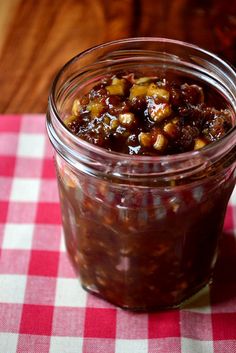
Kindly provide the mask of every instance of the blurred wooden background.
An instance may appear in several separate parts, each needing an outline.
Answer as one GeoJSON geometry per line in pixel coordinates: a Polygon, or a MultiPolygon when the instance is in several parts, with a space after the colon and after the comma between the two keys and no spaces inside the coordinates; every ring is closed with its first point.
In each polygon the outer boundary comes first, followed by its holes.
{"type": "Polygon", "coordinates": [[[51,81],[56,72],[66,61],[79,52],[89,47],[106,41],[133,36],[160,36],[178,39],[194,43],[214,52],[230,62],[236,66],[236,0],[118,0],[0,0],[0,113],[35,113],[45,112],[47,104],[47,97],[51,81]]]}

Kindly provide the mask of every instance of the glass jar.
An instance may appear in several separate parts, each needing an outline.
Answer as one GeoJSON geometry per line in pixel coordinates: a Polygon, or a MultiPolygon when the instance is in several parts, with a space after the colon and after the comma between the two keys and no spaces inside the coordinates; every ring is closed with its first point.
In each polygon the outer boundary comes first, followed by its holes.
{"type": "Polygon", "coordinates": [[[75,57],[64,66],[55,78],[50,95],[47,117],[47,130],[54,149],[66,246],[73,265],[80,278],[83,288],[122,308],[145,311],[175,307],[194,294],[210,281],[217,254],[218,241],[222,230],[227,204],[235,184],[236,138],[236,74],[230,66],[214,55],[193,45],[168,39],[156,38],[136,38],[107,43],[90,49],[75,57]],[[219,98],[232,113],[233,121],[233,129],[223,138],[200,150],[173,155],[161,156],[132,156],[109,151],[88,143],[72,134],[62,122],[70,115],[74,99],[86,93],[107,74],[120,72],[122,70],[137,71],[147,76],[156,71],[172,78],[190,79],[205,87],[212,95],[219,98]]]}

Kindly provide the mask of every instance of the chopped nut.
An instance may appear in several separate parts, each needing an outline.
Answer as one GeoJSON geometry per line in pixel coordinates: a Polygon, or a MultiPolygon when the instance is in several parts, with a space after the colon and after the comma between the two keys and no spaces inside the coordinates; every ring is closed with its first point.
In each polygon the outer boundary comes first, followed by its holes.
{"type": "Polygon", "coordinates": [[[137,97],[144,96],[146,95],[148,86],[144,85],[138,85],[134,84],[131,88],[130,90],[130,94],[129,99],[132,100],[137,97]]]}
{"type": "Polygon", "coordinates": [[[163,135],[159,133],[160,134],[157,134],[156,140],[153,146],[156,150],[161,151],[165,150],[166,146],[167,146],[168,142],[167,138],[163,135]]]}
{"type": "Polygon", "coordinates": [[[105,116],[103,119],[103,123],[107,125],[110,125],[110,120],[112,120],[108,117],[110,116],[105,116]]]}
{"type": "Polygon", "coordinates": [[[179,117],[175,117],[170,121],[174,124],[178,124],[180,120],[180,118],[179,117]]]}
{"type": "Polygon", "coordinates": [[[140,141],[141,146],[146,147],[151,147],[152,145],[152,137],[150,133],[146,133],[142,132],[138,135],[139,143],[140,141]]]}
{"type": "Polygon", "coordinates": [[[147,96],[152,96],[156,98],[160,99],[166,102],[170,101],[169,100],[170,95],[168,91],[162,88],[160,88],[156,85],[153,83],[151,83],[148,88],[147,91],[147,96]]]}
{"type": "Polygon", "coordinates": [[[175,138],[178,133],[178,128],[177,128],[176,124],[169,122],[171,123],[167,123],[164,127],[163,129],[166,134],[172,138],[175,138]]]}
{"type": "Polygon", "coordinates": [[[121,124],[125,126],[130,126],[134,124],[135,122],[135,117],[133,113],[122,113],[124,114],[119,114],[119,118],[118,118],[121,124]]]}
{"type": "Polygon", "coordinates": [[[116,84],[118,85],[114,85],[106,86],[106,90],[108,91],[110,95],[124,95],[124,87],[122,85],[116,84]]]}
{"type": "Polygon", "coordinates": [[[194,150],[197,150],[203,148],[206,144],[206,143],[203,139],[199,138],[197,138],[195,139],[194,150]]]}
{"type": "Polygon", "coordinates": [[[94,119],[94,117],[98,117],[104,108],[103,104],[99,102],[90,102],[87,106],[87,110],[91,112],[91,115],[94,119]]]}
{"type": "Polygon", "coordinates": [[[81,104],[79,99],[75,99],[73,103],[72,110],[72,114],[76,116],[77,115],[78,115],[81,109],[81,104]]]}
{"type": "Polygon", "coordinates": [[[172,112],[171,109],[170,105],[166,103],[162,103],[156,104],[151,103],[149,106],[148,111],[152,120],[156,122],[159,122],[170,116],[172,112]]]}
{"type": "Polygon", "coordinates": [[[73,122],[73,121],[77,119],[77,117],[73,115],[70,116],[69,116],[64,120],[64,124],[67,126],[73,122]]]}
{"type": "Polygon", "coordinates": [[[116,129],[119,125],[119,121],[117,119],[113,119],[110,123],[111,130],[112,129],[116,129]]]}
{"type": "Polygon", "coordinates": [[[125,84],[125,80],[123,79],[113,78],[112,83],[112,85],[106,86],[106,90],[108,91],[110,95],[124,95],[125,84]]]}
{"type": "Polygon", "coordinates": [[[135,80],[136,85],[137,84],[141,84],[150,82],[152,79],[152,77],[142,77],[135,80]]]}
{"type": "Polygon", "coordinates": [[[121,85],[123,86],[125,82],[125,80],[124,79],[120,79],[116,77],[115,76],[112,80],[112,85],[118,85],[116,84],[121,85]]]}

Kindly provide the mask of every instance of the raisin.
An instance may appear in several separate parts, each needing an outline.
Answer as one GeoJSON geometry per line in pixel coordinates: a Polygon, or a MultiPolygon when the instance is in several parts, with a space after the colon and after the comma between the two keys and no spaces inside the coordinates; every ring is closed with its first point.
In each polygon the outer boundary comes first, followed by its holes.
{"type": "Polygon", "coordinates": [[[196,85],[189,85],[186,83],[181,86],[182,92],[183,101],[188,104],[191,104],[196,105],[202,103],[203,103],[204,99],[202,88],[196,85]]]}

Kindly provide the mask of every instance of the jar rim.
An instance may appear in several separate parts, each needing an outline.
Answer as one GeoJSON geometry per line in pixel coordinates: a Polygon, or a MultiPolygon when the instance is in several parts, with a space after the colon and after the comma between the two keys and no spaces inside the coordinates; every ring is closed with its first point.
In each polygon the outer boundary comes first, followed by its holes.
{"type": "Polygon", "coordinates": [[[204,155],[205,152],[211,154],[212,151],[228,142],[232,135],[236,134],[236,123],[234,126],[228,133],[219,140],[211,143],[199,150],[194,150],[170,155],[154,156],[131,155],[108,150],[88,142],[76,136],[65,126],[60,118],[60,115],[57,108],[54,92],[56,91],[57,84],[62,75],[68,67],[83,57],[100,49],[107,48],[121,44],[149,42],[156,43],[162,43],[173,44],[195,50],[212,58],[229,70],[233,77],[236,85],[236,71],[233,65],[228,63],[213,53],[196,45],[183,41],[161,37],[133,37],[106,42],[89,48],[77,54],[63,65],[54,78],[49,95],[49,104],[52,109],[51,113],[53,114],[59,124],[64,134],[68,135],[75,145],[77,145],[83,149],[90,151],[88,152],[99,154],[100,157],[107,158],[112,158],[116,160],[123,158],[127,161],[134,162],[166,162],[173,160],[177,161],[175,162],[186,160],[190,158],[196,158],[204,155]]]}

